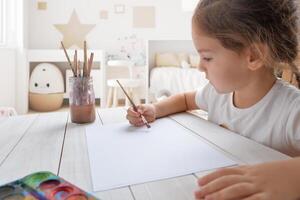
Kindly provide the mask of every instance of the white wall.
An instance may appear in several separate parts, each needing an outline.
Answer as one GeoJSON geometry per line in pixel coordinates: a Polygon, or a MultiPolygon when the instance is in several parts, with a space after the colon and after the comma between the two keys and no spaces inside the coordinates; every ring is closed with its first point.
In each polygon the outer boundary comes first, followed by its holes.
{"type": "Polygon", "coordinates": [[[1,74],[0,83],[0,106],[10,106],[15,107],[19,114],[23,114],[27,112],[28,98],[28,74],[29,74],[27,62],[26,61],[27,55],[26,55],[28,46],[27,31],[27,19],[28,5],[27,1],[15,0],[9,0],[7,6],[8,16],[7,18],[9,25],[7,28],[9,35],[6,46],[0,48],[0,70],[1,74]]]}
{"type": "Polygon", "coordinates": [[[15,107],[15,62],[16,54],[15,49],[0,49],[0,76],[1,74],[0,83],[0,106],[6,106],[15,107]]]}
{"type": "Polygon", "coordinates": [[[15,93],[16,81],[16,50],[15,46],[16,44],[14,40],[16,32],[15,19],[14,12],[13,12],[15,5],[15,0],[6,1],[5,8],[5,36],[6,34],[4,46],[0,46],[0,72],[1,76],[0,81],[0,106],[8,106],[15,107],[15,103],[16,97],[15,98],[16,91],[15,93]]]}
{"type": "Polygon", "coordinates": [[[153,40],[159,40],[163,39],[172,40],[186,40],[191,39],[190,21],[192,12],[182,12],[182,0],[124,0],[120,1],[112,0],[55,0],[47,1],[48,5],[48,9],[44,11],[37,10],[37,0],[31,0],[29,3],[29,48],[34,49],[55,49],[60,47],[59,41],[62,40],[62,35],[54,28],[53,24],[67,24],[74,8],[78,14],[81,23],[90,24],[96,24],[96,27],[87,35],[87,40],[91,48],[98,49],[104,49],[108,51],[113,51],[118,48],[117,39],[120,37],[128,36],[132,34],[136,34],[138,38],[153,40]],[[154,6],[156,11],[156,28],[146,28],[142,29],[136,28],[132,28],[132,11],[133,6],[154,6]],[[114,4],[125,4],[125,14],[114,14],[114,4]],[[108,20],[100,20],[99,15],[101,9],[109,10],[109,16],[108,20]]]}
{"type": "Polygon", "coordinates": [[[16,99],[15,108],[19,114],[24,114],[28,112],[28,96],[29,74],[29,66],[27,62],[28,35],[28,1],[24,0],[26,1],[18,2],[16,18],[17,36],[16,59],[16,89],[15,87],[16,93],[16,99]]]}

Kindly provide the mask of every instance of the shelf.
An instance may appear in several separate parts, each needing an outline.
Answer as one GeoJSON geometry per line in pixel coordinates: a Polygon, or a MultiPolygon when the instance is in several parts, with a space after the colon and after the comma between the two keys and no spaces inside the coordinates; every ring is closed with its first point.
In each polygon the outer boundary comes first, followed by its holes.
{"type": "MultiPolygon", "coordinates": [[[[60,49],[54,50],[56,49],[50,50],[42,49],[40,50],[28,50],[28,61],[31,62],[67,62],[64,52],[62,49],[60,49]]],[[[94,61],[96,61],[101,62],[103,59],[104,61],[103,54],[104,56],[104,51],[100,50],[87,50],[89,56],[92,51],[94,54],[94,61]]],[[[71,60],[73,60],[74,50],[67,50],[67,52],[71,60]]],[[[83,50],[78,50],[78,58],[82,58],[83,60],[83,50]]]]}

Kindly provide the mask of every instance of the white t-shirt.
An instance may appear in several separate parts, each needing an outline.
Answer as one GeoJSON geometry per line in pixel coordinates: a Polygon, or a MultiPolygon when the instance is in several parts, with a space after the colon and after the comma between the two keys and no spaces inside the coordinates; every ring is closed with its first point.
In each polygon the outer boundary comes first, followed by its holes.
{"type": "Polygon", "coordinates": [[[214,123],[225,127],[232,131],[251,139],[291,156],[300,156],[300,91],[295,87],[279,79],[278,79],[269,92],[258,102],[254,105],[248,108],[240,109],[234,106],[233,101],[233,93],[225,94],[219,94],[211,84],[207,84],[204,88],[200,89],[196,92],[195,100],[198,107],[208,112],[208,119],[214,123]]]}

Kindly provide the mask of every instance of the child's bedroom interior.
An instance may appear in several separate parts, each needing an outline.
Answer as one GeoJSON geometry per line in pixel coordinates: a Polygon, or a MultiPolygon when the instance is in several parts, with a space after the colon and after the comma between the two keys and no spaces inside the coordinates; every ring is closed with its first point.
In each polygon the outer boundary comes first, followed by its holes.
{"type": "Polygon", "coordinates": [[[113,200],[142,200],[239,199],[252,200],[256,199],[285,200],[300,199],[300,176],[296,169],[300,164],[296,157],[300,155],[300,91],[300,63],[298,66],[298,0],[286,0],[268,1],[254,0],[249,3],[243,0],[137,0],[0,0],[0,103],[0,200],[27,199],[84,200],[90,199],[113,200]],[[289,169],[293,181],[280,182],[289,169]],[[282,167],[282,173],[275,170],[282,167]],[[275,189],[283,188],[281,192],[275,189]]]}
{"type": "Polygon", "coordinates": [[[93,52],[95,56],[93,62],[91,73],[97,108],[125,106],[125,95],[121,93],[119,87],[112,79],[128,79],[124,86],[129,90],[136,102],[151,102],[169,95],[180,92],[194,89],[206,83],[205,78],[197,69],[198,56],[191,41],[190,21],[195,0],[189,3],[179,1],[171,8],[168,1],[157,3],[140,2],[136,4],[130,1],[128,3],[103,1],[65,1],[61,2],[35,1],[23,2],[23,7],[10,1],[3,1],[6,5],[2,13],[1,54],[2,61],[1,66],[2,72],[7,75],[1,81],[1,106],[20,114],[66,110],[69,103],[69,79],[73,74],[67,59],[64,54],[61,44],[63,42],[73,63],[74,50],[78,50],[78,61],[83,61],[83,45],[86,40],[88,53],[93,52]],[[43,66],[49,70],[42,71],[43,66]],[[177,23],[171,23],[174,19],[177,23]]]}

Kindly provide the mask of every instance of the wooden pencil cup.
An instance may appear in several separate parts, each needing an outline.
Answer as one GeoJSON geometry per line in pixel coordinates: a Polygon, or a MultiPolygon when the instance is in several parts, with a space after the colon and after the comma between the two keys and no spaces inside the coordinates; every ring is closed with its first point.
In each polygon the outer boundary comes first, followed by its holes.
{"type": "Polygon", "coordinates": [[[93,122],[95,119],[95,97],[93,87],[93,81],[92,77],[70,77],[69,80],[69,85],[70,89],[69,100],[71,117],[71,121],[74,123],[78,123],[80,124],[93,122]]]}

